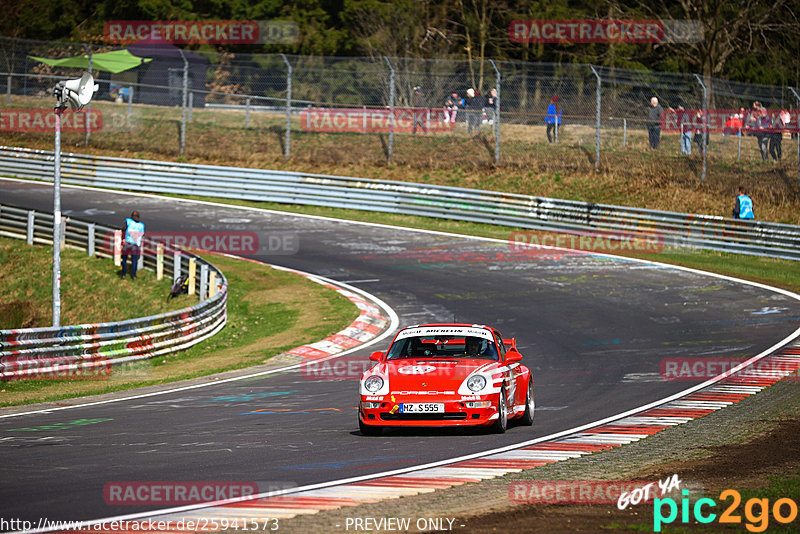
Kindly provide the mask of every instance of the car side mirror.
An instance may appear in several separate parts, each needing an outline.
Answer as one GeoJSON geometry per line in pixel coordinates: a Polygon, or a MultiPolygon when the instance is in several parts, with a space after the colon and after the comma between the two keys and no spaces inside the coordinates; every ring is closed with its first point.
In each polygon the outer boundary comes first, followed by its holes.
{"type": "Polygon", "coordinates": [[[522,354],[515,350],[508,350],[505,357],[505,362],[510,363],[519,362],[523,360],[522,354]]]}
{"type": "Polygon", "coordinates": [[[370,360],[378,362],[382,361],[384,354],[382,351],[376,351],[371,354],[369,358],[370,360]]]}

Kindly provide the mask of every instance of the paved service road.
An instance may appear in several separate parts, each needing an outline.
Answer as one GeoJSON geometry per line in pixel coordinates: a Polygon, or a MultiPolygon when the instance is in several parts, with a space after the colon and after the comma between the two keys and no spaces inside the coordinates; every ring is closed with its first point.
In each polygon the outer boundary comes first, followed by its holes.
{"type": "MultiPolygon", "coordinates": [[[[102,405],[0,419],[0,516],[24,519],[94,519],[162,508],[158,504],[129,506],[107,505],[102,492],[107,483],[118,481],[233,481],[258,483],[263,491],[386,471],[524,441],[606,417],[667,396],[694,383],[660,380],[660,365],[665,358],[700,357],[714,358],[754,356],[792,332],[800,320],[800,302],[790,297],[735,281],[655,265],[584,254],[558,257],[524,257],[512,255],[502,243],[347,222],[64,187],[61,207],[73,215],[116,227],[134,209],[139,210],[149,232],[200,231],[247,231],[256,233],[263,248],[257,259],[348,282],[381,298],[399,314],[401,325],[453,321],[494,325],[507,337],[515,336],[536,381],[536,418],[533,427],[512,427],[504,436],[478,432],[398,431],[372,438],[359,435],[356,418],[357,382],[310,380],[298,371],[102,405]],[[272,254],[263,244],[288,235],[299,243],[272,254]]],[[[52,211],[52,186],[0,180],[0,203],[52,211]]],[[[362,358],[382,345],[356,353],[362,358]]]]}

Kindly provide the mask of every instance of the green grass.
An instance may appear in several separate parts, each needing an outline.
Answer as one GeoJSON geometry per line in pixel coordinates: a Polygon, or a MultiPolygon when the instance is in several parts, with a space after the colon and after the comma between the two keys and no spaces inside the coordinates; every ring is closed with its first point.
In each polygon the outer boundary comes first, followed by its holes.
{"type": "MultiPolygon", "coordinates": [[[[61,380],[19,380],[0,383],[0,406],[6,406],[58,400],[77,396],[98,394],[198,377],[265,363],[272,357],[300,345],[317,341],[346,327],[359,315],[351,302],[337,293],[297,275],[266,266],[219,256],[206,258],[222,270],[229,282],[228,319],[226,327],[213,337],[184,351],[156,359],[114,367],[107,379],[61,380]]],[[[118,280],[111,260],[88,260],[81,252],[66,250],[64,256],[71,260],[64,263],[64,278],[75,278],[74,283],[64,284],[72,290],[63,294],[66,303],[73,294],[92,293],[100,304],[93,306],[92,314],[114,321],[121,314],[114,307],[135,302],[149,295],[155,299],[153,309],[143,305],[124,310],[126,316],[135,317],[192,305],[197,297],[185,295],[167,305],[165,299],[170,283],[155,282],[155,274],[144,272],[134,282],[118,280]],[[121,292],[131,295],[118,297],[121,292]]],[[[29,247],[21,241],[2,240],[4,255],[0,257],[0,272],[7,277],[5,258],[25,259],[30,271],[42,275],[52,258],[47,247],[29,247]]],[[[15,294],[25,294],[30,302],[50,298],[30,288],[37,282],[24,283],[19,280],[15,294]]],[[[38,303],[41,309],[50,308],[45,303],[38,303]]]]}

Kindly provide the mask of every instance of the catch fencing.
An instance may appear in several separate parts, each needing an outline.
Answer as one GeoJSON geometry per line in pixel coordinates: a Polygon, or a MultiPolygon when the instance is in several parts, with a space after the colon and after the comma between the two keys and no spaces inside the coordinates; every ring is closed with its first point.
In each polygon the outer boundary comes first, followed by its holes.
{"type": "MultiPolygon", "coordinates": [[[[662,73],[587,65],[497,61],[467,61],[377,57],[328,57],[188,51],[165,45],[168,49],[151,53],[154,61],[118,74],[97,73],[100,87],[91,108],[102,113],[102,129],[67,134],[74,141],[137,151],[144,136],[158,141],[158,149],[192,158],[216,154],[220,139],[236,137],[236,148],[245,154],[327,163],[397,164],[428,168],[499,166],[548,172],[602,169],[628,172],[633,162],[677,166],[703,181],[710,172],[731,176],[771,172],[776,162],[782,172],[797,173],[797,181],[786,185],[795,193],[800,180],[800,139],[797,135],[800,92],[795,87],[746,84],[692,74],[662,73]],[[754,101],[766,107],[773,126],[785,110],[783,126],[762,131],[749,121],[754,101]],[[657,97],[664,110],[656,125],[648,120],[651,97],[657,97]],[[659,127],[658,149],[651,148],[648,126],[659,127]],[[466,92],[472,87],[478,95],[472,102],[466,92]],[[759,140],[766,135],[771,140],[762,147],[759,140]],[[547,118],[551,102],[556,112],[547,118]],[[682,132],[689,141],[682,146],[682,132]]],[[[6,110],[23,107],[53,107],[52,88],[57,80],[80,75],[80,69],[54,68],[34,60],[31,56],[55,58],[97,53],[108,49],[86,44],[26,41],[0,38],[0,79],[5,79],[6,110]]]]}
{"type": "MultiPolygon", "coordinates": [[[[413,215],[501,225],[518,228],[596,235],[624,240],[628,237],[654,237],[663,246],[692,247],[795,260],[800,259],[800,226],[643,209],[443,186],[282,171],[186,164],[71,154],[62,156],[62,182],[71,184],[147,192],[194,195],[268,202],[334,207],[413,215]]],[[[38,180],[53,180],[53,152],[0,146],[0,174],[38,180]]]]}
{"type": "MultiPolygon", "coordinates": [[[[201,275],[193,279],[193,293],[199,294],[200,302],[190,307],[152,316],[115,322],[7,330],[0,330],[0,380],[31,378],[108,378],[114,366],[162,356],[186,349],[212,336],[224,327],[227,319],[227,281],[223,273],[202,258],[183,251],[173,251],[171,262],[164,262],[164,271],[174,279],[198,266],[201,275]]],[[[53,245],[53,215],[0,204],[0,235],[27,240],[29,244],[53,245]]],[[[62,244],[87,251],[88,256],[114,257],[114,250],[108,246],[114,228],[75,219],[67,219],[61,227],[64,231],[62,244]]],[[[156,270],[157,257],[143,254],[145,268],[156,270]]]]}

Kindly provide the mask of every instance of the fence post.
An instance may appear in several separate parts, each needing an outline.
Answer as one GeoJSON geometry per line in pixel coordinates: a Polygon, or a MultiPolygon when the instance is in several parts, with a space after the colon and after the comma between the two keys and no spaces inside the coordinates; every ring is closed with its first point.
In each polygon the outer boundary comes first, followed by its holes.
{"type": "Polygon", "coordinates": [[[590,65],[590,68],[596,77],[597,81],[596,90],[596,125],[595,148],[595,168],[599,170],[600,144],[601,111],[601,78],[594,66],[590,65]]]}
{"type": "Polygon", "coordinates": [[[115,267],[120,267],[121,265],[122,236],[121,230],[115,230],[113,234],[113,259],[115,267]]]}
{"type": "Polygon", "coordinates": [[[626,146],[627,130],[627,119],[623,117],[623,148],[627,147],[626,146]]]}
{"type": "Polygon", "coordinates": [[[179,155],[183,157],[185,149],[186,126],[187,112],[188,90],[188,82],[189,64],[182,49],[178,48],[180,54],[184,64],[183,72],[182,103],[182,112],[180,132],[180,142],[179,155]]]}
{"type": "Polygon", "coordinates": [[[245,125],[245,129],[249,128],[250,110],[250,104],[251,100],[250,98],[246,98],[246,108],[245,125]]]}
{"type": "Polygon", "coordinates": [[[362,105],[362,134],[366,134],[367,126],[367,107],[362,105]]]}
{"type": "Polygon", "coordinates": [[[291,112],[292,108],[291,104],[292,96],[292,67],[285,54],[281,54],[287,68],[287,80],[286,85],[287,89],[286,104],[286,117],[285,140],[285,145],[284,149],[285,153],[285,159],[290,159],[290,144],[291,138],[290,134],[291,130],[291,112]]]}
{"type": "MultiPolygon", "coordinates": [[[[92,105],[91,101],[86,105],[84,121],[85,125],[85,145],[88,146],[90,141],[90,122],[89,117],[91,113],[92,105]]],[[[84,44],[88,57],[88,72],[92,75],[93,65],[93,59],[92,55],[91,46],[87,44],[84,44]]]]}
{"type": "Polygon", "coordinates": [[[127,119],[130,119],[132,112],[132,107],[133,93],[134,89],[132,85],[127,88],[129,89],[128,98],[128,104],[127,119]]]}
{"type": "Polygon", "coordinates": [[[12,76],[9,74],[7,77],[7,85],[6,92],[7,100],[7,104],[10,104],[11,96],[11,92],[12,76]]]}
{"type": "Polygon", "coordinates": [[[200,283],[199,296],[201,302],[207,299],[208,277],[208,265],[205,263],[201,264],[200,279],[200,283]]]}
{"type": "Polygon", "coordinates": [[[188,93],[188,115],[187,122],[190,123],[192,122],[193,110],[193,91],[188,93]]]}
{"type": "Polygon", "coordinates": [[[90,223],[88,226],[88,240],[87,253],[89,257],[93,257],[95,254],[95,223],[90,223]]]}
{"type": "Polygon", "coordinates": [[[391,164],[392,162],[394,131],[393,129],[394,125],[394,103],[395,81],[395,71],[387,56],[383,56],[390,70],[389,95],[389,109],[390,113],[389,134],[389,138],[387,156],[387,163],[391,164]]]}
{"type": "Polygon", "coordinates": [[[738,132],[737,133],[738,142],[737,161],[741,161],[741,148],[743,132],[742,133],[742,128],[740,127],[738,132]]]}
{"type": "Polygon", "coordinates": [[[209,279],[208,296],[209,299],[213,298],[216,294],[216,271],[211,271],[209,275],[209,279]]]}
{"type": "Polygon", "coordinates": [[[35,211],[33,210],[29,210],[27,218],[27,245],[33,245],[34,241],[34,237],[35,211]]]}
{"type": "Polygon", "coordinates": [[[703,151],[702,166],[701,181],[705,182],[706,177],[707,165],[708,139],[708,101],[707,88],[698,74],[694,74],[694,75],[703,91],[703,116],[705,123],[704,131],[701,149],[703,151]]]}
{"type": "Polygon", "coordinates": [[[493,124],[495,135],[495,152],[494,157],[495,161],[495,165],[499,165],[500,151],[500,102],[501,96],[500,92],[501,78],[501,74],[494,61],[490,59],[490,63],[494,69],[496,74],[496,84],[495,86],[497,94],[495,100],[495,107],[493,124]]]}
{"type": "MultiPolygon", "coordinates": [[[[800,124],[796,123],[795,128],[797,130],[797,134],[796,138],[797,142],[798,164],[798,183],[800,186],[800,124]]],[[[789,87],[790,90],[794,95],[798,103],[799,108],[800,106],[800,95],[795,88],[789,87]]],[[[798,119],[800,120],[800,115],[798,115],[798,119]]]]}

